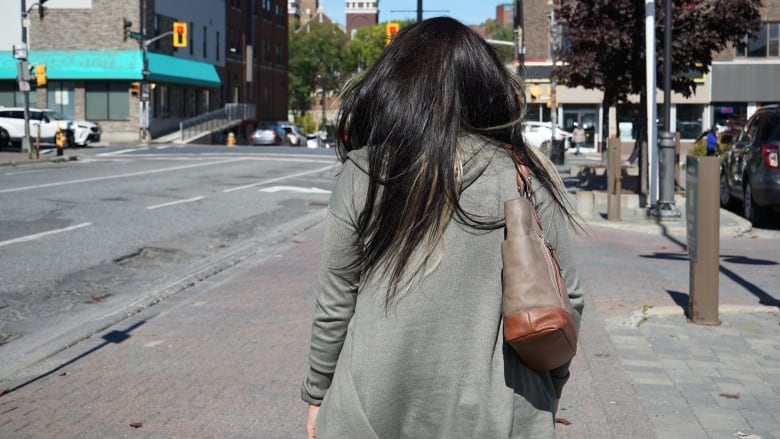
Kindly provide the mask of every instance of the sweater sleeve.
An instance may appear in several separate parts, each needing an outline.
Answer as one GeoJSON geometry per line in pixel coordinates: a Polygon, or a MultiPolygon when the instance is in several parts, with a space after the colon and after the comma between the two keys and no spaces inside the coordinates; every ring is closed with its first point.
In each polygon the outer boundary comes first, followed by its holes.
{"type": "Polygon", "coordinates": [[[330,386],[333,375],[347,332],[347,328],[355,309],[359,280],[345,270],[361,257],[360,247],[355,245],[355,230],[356,212],[354,199],[356,192],[354,177],[356,172],[360,172],[355,165],[348,161],[339,177],[330,201],[326,219],[317,297],[312,328],[308,372],[301,387],[301,396],[304,401],[316,405],[320,404],[330,386]]]}

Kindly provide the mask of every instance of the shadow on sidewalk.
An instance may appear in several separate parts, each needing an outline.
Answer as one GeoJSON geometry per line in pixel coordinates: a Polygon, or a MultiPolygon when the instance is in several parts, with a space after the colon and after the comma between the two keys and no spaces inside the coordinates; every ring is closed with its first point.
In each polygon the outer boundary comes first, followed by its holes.
{"type": "Polygon", "coordinates": [[[115,330],[109,332],[101,337],[104,342],[47,372],[14,387],[10,389],[0,389],[0,398],[23,388],[44,378],[52,375],[58,371],[98,351],[108,345],[113,344],[119,344],[130,338],[130,333],[134,330],[146,323],[146,321],[142,320],[123,331],[115,330]]]}

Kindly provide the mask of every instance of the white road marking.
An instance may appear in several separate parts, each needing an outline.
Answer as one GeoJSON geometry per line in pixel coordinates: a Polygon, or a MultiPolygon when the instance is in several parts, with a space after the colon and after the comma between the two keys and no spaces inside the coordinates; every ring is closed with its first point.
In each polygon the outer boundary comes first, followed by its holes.
{"type": "Polygon", "coordinates": [[[163,344],[166,342],[163,340],[153,340],[155,341],[151,341],[143,345],[143,347],[145,347],[149,348],[158,346],[163,344]]]}
{"type": "Polygon", "coordinates": [[[200,163],[181,166],[164,168],[155,170],[143,171],[99,177],[80,179],[60,182],[56,182],[37,185],[14,188],[0,190],[0,193],[18,192],[51,187],[57,187],[65,185],[99,181],[140,176],[161,173],[181,170],[207,166],[224,164],[246,160],[242,158],[235,159],[231,159],[212,162],[200,163]]]}
{"type": "Polygon", "coordinates": [[[52,230],[35,234],[4,241],[0,241],[0,247],[17,243],[35,240],[49,235],[66,232],[74,230],[92,225],[92,222],[86,222],[77,225],[71,226],[65,228],[52,230]]]}
{"type": "Polygon", "coordinates": [[[240,190],[247,189],[268,184],[292,178],[294,178],[306,175],[321,172],[333,168],[337,164],[331,164],[331,165],[313,170],[298,173],[280,177],[270,179],[247,185],[226,189],[223,190],[224,193],[232,192],[240,190]]]}
{"type": "Polygon", "coordinates": [[[265,188],[258,190],[261,192],[280,192],[284,191],[288,192],[309,193],[319,193],[328,194],[332,191],[314,187],[309,188],[290,186],[273,186],[271,187],[265,188]]]}
{"type": "Polygon", "coordinates": [[[146,147],[142,148],[137,148],[125,149],[116,151],[94,154],[97,156],[110,156],[123,154],[129,152],[145,150],[146,150],[150,149],[146,147]]]}
{"type": "Polygon", "coordinates": [[[205,198],[204,196],[197,196],[192,198],[183,200],[179,200],[145,207],[148,210],[152,210],[164,207],[187,203],[201,200],[205,198]]]}

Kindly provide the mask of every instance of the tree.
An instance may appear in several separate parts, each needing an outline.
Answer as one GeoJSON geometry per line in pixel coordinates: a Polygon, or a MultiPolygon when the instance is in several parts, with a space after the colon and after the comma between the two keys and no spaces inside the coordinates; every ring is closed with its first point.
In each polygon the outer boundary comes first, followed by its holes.
{"type": "MultiPolygon", "coordinates": [[[[482,25],[486,38],[490,39],[510,42],[514,41],[514,32],[511,25],[503,26],[494,19],[487,19],[482,25]]],[[[498,46],[494,46],[499,58],[504,62],[512,62],[515,56],[514,51],[514,47],[503,45],[498,46]]]]}
{"type": "MultiPolygon", "coordinates": [[[[557,0],[557,15],[566,25],[563,36],[567,43],[560,51],[558,59],[564,63],[556,67],[552,73],[558,81],[569,86],[603,90],[604,94],[603,107],[607,108],[626,99],[629,94],[643,94],[645,83],[645,24],[645,2],[638,0],[593,0],[586,2],[575,0],[557,0]]],[[[715,54],[732,45],[745,46],[745,36],[759,30],[761,0],[674,0],[672,22],[673,29],[671,89],[687,97],[695,91],[696,85],[690,73],[696,72],[700,75],[708,73],[715,54]]],[[[663,48],[665,0],[656,0],[657,75],[659,84],[663,84],[664,60],[663,48]]]]}
{"type": "Polygon", "coordinates": [[[383,51],[386,45],[386,24],[377,24],[377,25],[361,27],[357,31],[354,37],[348,42],[348,52],[350,59],[350,64],[352,72],[359,72],[367,70],[379,57],[383,51]]]}
{"type": "Polygon", "coordinates": [[[324,93],[339,89],[347,67],[346,60],[347,36],[336,24],[323,24],[314,22],[307,24],[303,27],[296,30],[291,26],[289,36],[289,66],[288,85],[290,106],[299,117],[309,108],[312,97],[318,89],[323,88],[324,93]]]}

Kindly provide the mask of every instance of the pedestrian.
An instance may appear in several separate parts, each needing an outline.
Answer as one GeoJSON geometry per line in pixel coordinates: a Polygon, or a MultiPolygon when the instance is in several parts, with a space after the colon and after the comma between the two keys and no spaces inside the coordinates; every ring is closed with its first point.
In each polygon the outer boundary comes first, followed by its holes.
{"type": "Polygon", "coordinates": [[[707,156],[718,156],[720,155],[717,132],[717,127],[713,126],[707,135],[706,140],[707,156]]]}
{"type": "Polygon", "coordinates": [[[402,29],[368,72],[345,87],[338,123],[339,156],[343,163],[328,207],[307,374],[301,389],[302,399],[308,403],[307,438],[554,438],[554,416],[570,365],[542,373],[529,369],[503,340],[501,315],[502,283],[503,200],[518,198],[515,167],[507,146],[533,171],[534,202],[549,241],[557,247],[563,277],[579,322],[584,303],[568,229],[575,225],[562,183],[552,163],[522,142],[522,119],[525,109],[525,94],[519,78],[508,71],[493,49],[475,32],[454,19],[437,16],[402,29]]]}
{"type": "Polygon", "coordinates": [[[584,128],[577,122],[574,122],[574,126],[572,134],[572,140],[575,146],[575,155],[580,155],[580,148],[583,147],[586,140],[586,136],[584,128]]]}

